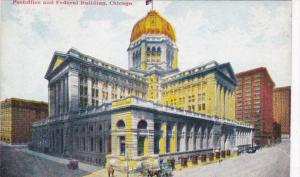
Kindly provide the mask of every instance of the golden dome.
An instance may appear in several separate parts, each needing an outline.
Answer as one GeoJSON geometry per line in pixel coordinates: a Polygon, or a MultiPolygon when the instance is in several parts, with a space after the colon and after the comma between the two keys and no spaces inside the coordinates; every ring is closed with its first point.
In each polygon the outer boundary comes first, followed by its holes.
{"type": "Polygon", "coordinates": [[[174,29],[170,23],[161,16],[160,17],[159,13],[153,10],[151,10],[148,14],[137,22],[134,26],[132,30],[130,41],[131,42],[137,39],[144,34],[163,34],[167,36],[173,41],[175,42],[176,40],[175,30],[174,29]]]}

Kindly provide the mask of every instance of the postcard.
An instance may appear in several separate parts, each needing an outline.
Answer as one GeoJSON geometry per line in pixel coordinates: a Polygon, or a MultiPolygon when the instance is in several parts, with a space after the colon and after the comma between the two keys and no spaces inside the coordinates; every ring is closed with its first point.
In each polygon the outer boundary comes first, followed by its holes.
{"type": "Polygon", "coordinates": [[[292,78],[292,11],[294,1],[203,1],[113,0],[2,0],[1,4],[0,89],[1,106],[0,131],[0,177],[65,177],[120,176],[229,177],[288,177],[296,174],[290,171],[292,158],[291,151],[291,126],[291,122],[292,78]]]}

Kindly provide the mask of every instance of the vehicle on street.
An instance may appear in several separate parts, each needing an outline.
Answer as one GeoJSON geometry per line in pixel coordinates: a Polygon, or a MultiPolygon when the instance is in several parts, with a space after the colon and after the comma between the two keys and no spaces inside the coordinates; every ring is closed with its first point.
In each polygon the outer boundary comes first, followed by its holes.
{"type": "Polygon", "coordinates": [[[248,147],[247,149],[247,153],[255,153],[256,151],[257,150],[253,147],[248,147]]]}

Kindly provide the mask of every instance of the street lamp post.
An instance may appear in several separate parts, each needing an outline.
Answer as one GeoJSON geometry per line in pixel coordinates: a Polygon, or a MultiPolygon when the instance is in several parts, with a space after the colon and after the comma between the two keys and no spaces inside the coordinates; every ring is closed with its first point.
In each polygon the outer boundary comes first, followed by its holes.
{"type": "Polygon", "coordinates": [[[128,145],[126,142],[126,144],[125,148],[126,146],[125,153],[126,164],[127,170],[126,169],[127,177],[129,177],[129,163],[128,150],[128,145]]]}

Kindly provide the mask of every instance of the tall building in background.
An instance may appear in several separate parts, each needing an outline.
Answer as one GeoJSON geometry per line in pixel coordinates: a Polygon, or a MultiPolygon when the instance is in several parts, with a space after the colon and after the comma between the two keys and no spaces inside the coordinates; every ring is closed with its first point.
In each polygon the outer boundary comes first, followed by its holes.
{"type": "Polygon", "coordinates": [[[48,104],[44,102],[40,102],[31,100],[27,100],[15,98],[7,99],[1,101],[0,122],[0,140],[7,143],[11,144],[15,144],[26,143],[31,141],[32,133],[32,123],[40,120],[48,116],[48,104]]]}
{"type": "Polygon", "coordinates": [[[236,119],[250,123],[254,125],[255,131],[255,142],[261,144],[270,144],[273,140],[273,108],[273,89],[275,85],[266,68],[262,67],[246,71],[236,74],[237,78],[237,85],[235,93],[236,97],[236,119]]]}
{"type": "Polygon", "coordinates": [[[279,87],[274,89],[273,92],[273,114],[274,120],[277,125],[280,125],[280,129],[278,133],[280,135],[281,133],[281,138],[289,138],[290,132],[290,112],[291,90],[290,86],[285,86],[287,87],[279,87]]]}

